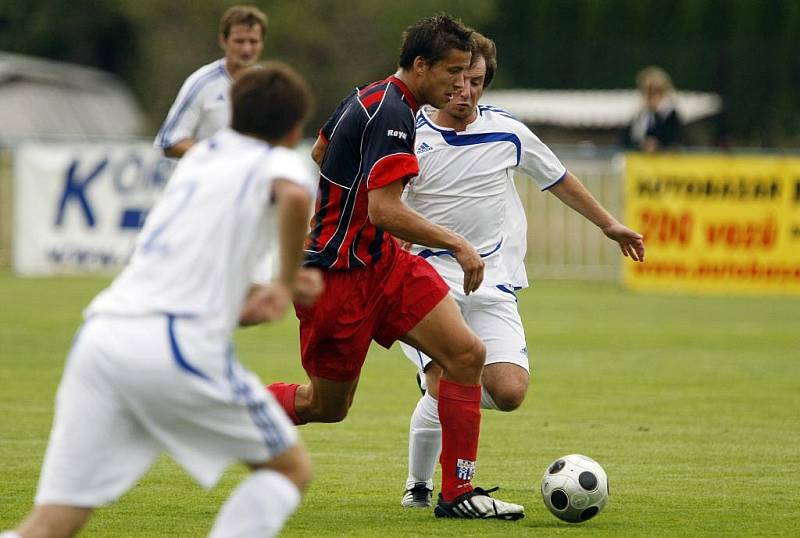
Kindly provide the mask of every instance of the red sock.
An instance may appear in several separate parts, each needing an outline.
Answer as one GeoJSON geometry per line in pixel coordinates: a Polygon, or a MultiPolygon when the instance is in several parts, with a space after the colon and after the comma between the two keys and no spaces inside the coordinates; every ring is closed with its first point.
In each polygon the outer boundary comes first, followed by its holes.
{"type": "Polygon", "coordinates": [[[295,425],[300,425],[305,423],[300,420],[296,413],[295,406],[295,396],[300,384],[291,384],[280,382],[276,382],[267,386],[266,389],[270,391],[295,425]]]}
{"type": "Polygon", "coordinates": [[[442,449],[440,459],[442,470],[442,484],[441,493],[444,500],[448,502],[459,496],[473,490],[471,480],[474,474],[477,454],[481,415],[480,410],[481,385],[467,385],[458,383],[441,378],[439,384],[438,409],[442,432],[442,449]]]}

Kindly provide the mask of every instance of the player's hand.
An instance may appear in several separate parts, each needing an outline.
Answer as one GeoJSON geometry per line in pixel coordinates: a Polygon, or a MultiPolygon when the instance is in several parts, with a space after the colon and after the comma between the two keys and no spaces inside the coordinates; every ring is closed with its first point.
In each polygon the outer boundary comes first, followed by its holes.
{"type": "Polygon", "coordinates": [[[645,255],[645,247],[642,235],[630,229],[618,222],[616,222],[602,230],[605,235],[618,243],[624,256],[629,257],[635,261],[643,262],[645,255]]]}
{"type": "Polygon", "coordinates": [[[294,287],[293,298],[294,302],[301,306],[306,307],[313,305],[324,290],[324,283],[321,271],[315,268],[300,268],[298,270],[294,287]]]}
{"type": "Polygon", "coordinates": [[[268,284],[255,286],[251,291],[240,314],[240,325],[244,326],[267,322],[275,321],[283,317],[291,301],[291,293],[287,286],[278,282],[273,282],[268,284]]]}
{"type": "Polygon", "coordinates": [[[472,292],[478,289],[483,280],[485,263],[473,246],[466,241],[462,239],[460,246],[453,251],[456,259],[464,271],[464,293],[468,295],[472,292]]]}

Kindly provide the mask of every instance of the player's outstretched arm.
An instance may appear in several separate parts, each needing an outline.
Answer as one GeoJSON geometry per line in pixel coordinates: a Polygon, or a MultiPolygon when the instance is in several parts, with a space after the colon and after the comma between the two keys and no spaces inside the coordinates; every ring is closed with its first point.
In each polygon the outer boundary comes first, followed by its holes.
{"type": "Polygon", "coordinates": [[[400,240],[435,248],[443,248],[451,251],[464,271],[464,292],[468,294],[477,290],[483,280],[484,262],[471,244],[458,234],[431,222],[410,208],[400,200],[404,185],[399,181],[395,181],[383,187],[370,190],[368,194],[369,217],[372,223],[400,240]]]}
{"type": "Polygon", "coordinates": [[[599,203],[579,180],[568,171],[565,178],[548,190],[568,206],[576,211],[600,228],[606,236],[618,243],[623,254],[630,257],[635,261],[644,261],[645,249],[643,236],[620,223],[599,203]]]}

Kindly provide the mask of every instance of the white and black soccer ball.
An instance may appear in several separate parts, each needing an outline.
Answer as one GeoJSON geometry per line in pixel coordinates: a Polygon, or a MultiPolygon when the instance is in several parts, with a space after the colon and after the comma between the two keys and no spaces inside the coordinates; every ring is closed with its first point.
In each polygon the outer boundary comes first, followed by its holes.
{"type": "Polygon", "coordinates": [[[603,468],[594,460],[586,456],[573,454],[556,459],[545,471],[541,485],[541,491],[544,503],[551,513],[560,519],[572,523],[579,523],[595,517],[607,503],[609,493],[607,476],[603,468]]]}

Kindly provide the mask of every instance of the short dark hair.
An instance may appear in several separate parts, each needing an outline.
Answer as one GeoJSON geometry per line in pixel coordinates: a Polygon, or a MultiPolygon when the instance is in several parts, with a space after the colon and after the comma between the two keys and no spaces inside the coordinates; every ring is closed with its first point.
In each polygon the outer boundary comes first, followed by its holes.
{"type": "Polygon", "coordinates": [[[467,52],[471,51],[470,42],[470,37],[473,31],[467,27],[459,20],[447,14],[440,14],[421,19],[413,25],[407,28],[403,34],[403,39],[399,61],[399,66],[404,69],[410,69],[416,57],[422,57],[430,66],[444,58],[452,48],[467,52]]]}
{"type": "Polygon", "coordinates": [[[494,78],[497,68],[497,50],[494,41],[476,31],[472,35],[472,64],[474,65],[478,57],[483,57],[486,64],[486,73],[483,85],[484,88],[488,87],[494,78]]]}
{"type": "Polygon", "coordinates": [[[267,15],[254,6],[238,5],[230,8],[224,13],[220,21],[219,32],[226,40],[229,36],[231,28],[236,25],[243,25],[249,27],[256,25],[260,25],[262,37],[263,39],[267,25],[267,15]]]}
{"type": "Polygon", "coordinates": [[[294,69],[281,62],[271,61],[246,69],[231,87],[232,113],[231,127],[240,133],[254,135],[271,142],[276,142],[291,131],[298,123],[302,123],[309,113],[313,98],[307,82],[294,69]]]}

